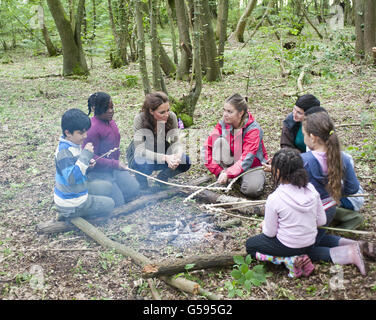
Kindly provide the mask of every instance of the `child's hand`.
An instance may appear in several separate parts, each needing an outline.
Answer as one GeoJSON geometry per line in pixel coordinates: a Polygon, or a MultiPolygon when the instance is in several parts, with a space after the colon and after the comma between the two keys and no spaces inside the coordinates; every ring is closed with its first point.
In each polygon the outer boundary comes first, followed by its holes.
{"type": "Polygon", "coordinates": [[[89,142],[85,145],[84,149],[85,149],[93,153],[94,153],[94,147],[92,143],[90,142],[89,142]]]}
{"type": "Polygon", "coordinates": [[[94,159],[91,159],[89,162],[89,168],[93,168],[95,166],[96,162],[94,159]]]}
{"type": "Polygon", "coordinates": [[[121,162],[120,161],[118,166],[119,170],[127,170],[128,168],[129,167],[125,164],[121,162]]]}

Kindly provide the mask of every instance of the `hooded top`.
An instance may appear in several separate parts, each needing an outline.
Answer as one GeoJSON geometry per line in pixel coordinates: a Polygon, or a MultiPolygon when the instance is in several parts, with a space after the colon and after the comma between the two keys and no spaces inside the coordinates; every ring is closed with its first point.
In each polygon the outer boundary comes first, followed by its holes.
{"type": "Polygon", "coordinates": [[[239,129],[234,129],[232,125],[227,124],[222,120],[217,124],[205,143],[203,152],[204,156],[204,163],[210,172],[217,176],[221,173],[223,169],[213,158],[213,147],[216,139],[220,137],[226,139],[230,147],[232,156],[234,156],[234,164],[226,169],[227,177],[231,179],[236,177],[243,172],[254,167],[261,166],[263,162],[268,161],[268,156],[263,141],[263,131],[250,112],[248,112],[248,117],[244,122],[243,126],[239,129]]]}
{"type": "Polygon", "coordinates": [[[265,214],[263,226],[263,233],[269,237],[276,237],[284,245],[291,248],[300,248],[307,247],[315,243],[317,232],[317,227],[326,224],[326,215],[320,200],[320,196],[311,183],[304,187],[300,188],[291,184],[280,184],[276,190],[268,196],[265,208],[265,214]]]}
{"type": "MultiPolygon", "coordinates": [[[[327,210],[331,204],[334,205],[336,204],[332,198],[327,190],[328,178],[319,162],[312,151],[311,151],[301,154],[303,161],[305,170],[306,169],[310,183],[312,183],[320,195],[322,201],[327,210]]],[[[341,152],[343,174],[342,177],[342,194],[345,195],[357,194],[360,185],[355,172],[354,168],[351,163],[351,158],[347,156],[344,152],[341,152]]]]}

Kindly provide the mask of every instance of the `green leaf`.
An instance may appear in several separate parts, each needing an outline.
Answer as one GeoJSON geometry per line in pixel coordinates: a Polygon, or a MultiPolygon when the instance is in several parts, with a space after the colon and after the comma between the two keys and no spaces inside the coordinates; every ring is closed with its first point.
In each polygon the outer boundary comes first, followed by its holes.
{"type": "Polygon", "coordinates": [[[247,255],[245,259],[245,263],[248,265],[252,262],[252,258],[251,255],[247,255]]]}
{"type": "Polygon", "coordinates": [[[192,269],[195,265],[194,262],[193,264],[188,264],[184,266],[186,267],[183,267],[187,270],[188,270],[192,269]]]}
{"type": "Polygon", "coordinates": [[[240,265],[243,264],[245,263],[243,262],[245,262],[243,257],[241,256],[234,256],[233,258],[235,263],[240,265]]]}
{"type": "Polygon", "coordinates": [[[248,280],[252,279],[254,276],[254,272],[251,270],[247,270],[249,271],[245,274],[245,278],[248,280]]]}
{"type": "Polygon", "coordinates": [[[251,291],[252,283],[250,280],[246,280],[244,283],[244,287],[247,291],[251,291]]]}
{"type": "Polygon", "coordinates": [[[261,274],[265,273],[264,265],[258,264],[260,265],[256,265],[252,270],[257,273],[263,273],[261,274]]]}
{"type": "Polygon", "coordinates": [[[240,268],[240,270],[242,274],[246,274],[248,271],[249,270],[248,265],[244,264],[242,264],[240,268]]]}
{"type": "Polygon", "coordinates": [[[231,275],[234,279],[239,280],[243,275],[241,271],[239,270],[233,270],[231,273],[231,275]]]}

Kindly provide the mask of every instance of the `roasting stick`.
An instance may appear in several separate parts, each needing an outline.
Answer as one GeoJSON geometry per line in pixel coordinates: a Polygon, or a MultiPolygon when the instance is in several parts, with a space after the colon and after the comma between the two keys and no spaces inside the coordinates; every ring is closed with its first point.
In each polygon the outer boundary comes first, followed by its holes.
{"type": "Polygon", "coordinates": [[[256,167],[246,171],[239,175],[230,182],[226,188],[225,192],[227,193],[231,190],[232,186],[239,178],[248,173],[259,170],[264,170],[262,166],[260,167],[256,167]]]}
{"type": "Polygon", "coordinates": [[[107,157],[108,156],[119,149],[119,148],[116,147],[112,149],[100,156],[96,159],[95,160],[96,162],[99,158],[100,159],[104,157],[107,157]]]}
{"type": "MultiPolygon", "coordinates": [[[[209,186],[205,187],[193,186],[187,185],[183,185],[172,183],[167,182],[162,180],[160,180],[151,176],[130,168],[127,165],[127,170],[146,177],[156,181],[167,185],[174,186],[182,188],[188,188],[202,190],[206,189],[215,190],[226,190],[226,188],[224,187],[218,187],[210,188],[209,186]]],[[[108,156],[119,149],[120,148],[115,148],[110,150],[104,154],[98,157],[95,161],[104,157],[108,156]]]]}
{"type": "Polygon", "coordinates": [[[127,171],[128,169],[129,171],[146,177],[153,180],[164,184],[181,188],[187,188],[201,190],[201,189],[214,190],[226,190],[226,187],[210,187],[208,186],[204,187],[188,185],[184,185],[167,182],[153,177],[145,174],[136,170],[127,167],[127,171]]]}
{"type": "Polygon", "coordinates": [[[213,182],[215,183],[210,184],[204,188],[202,189],[200,189],[196,191],[189,196],[184,199],[183,202],[186,202],[194,197],[201,192],[205,190],[207,190],[214,185],[217,184],[217,181],[213,182]]]}

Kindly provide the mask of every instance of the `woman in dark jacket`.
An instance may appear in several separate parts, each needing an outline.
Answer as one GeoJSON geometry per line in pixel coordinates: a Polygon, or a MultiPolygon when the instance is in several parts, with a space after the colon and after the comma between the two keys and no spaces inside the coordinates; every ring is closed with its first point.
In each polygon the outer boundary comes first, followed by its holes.
{"type": "MultiPolygon", "coordinates": [[[[312,108],[320,106],[320,101],[316,97],[311,94],[306,94],[298,98],[292,111],[286,118],[283,122],[283,126],[282,131],[280,144],[281,148],[290,148],[297,149],[301,152],[306,152],[306,146],[304,142],[304,138],[302,132],[302,122],[307,111],[312,108]]],[[[320,108],[315,112],[325,110],[322,108],[320,108]]]]}

